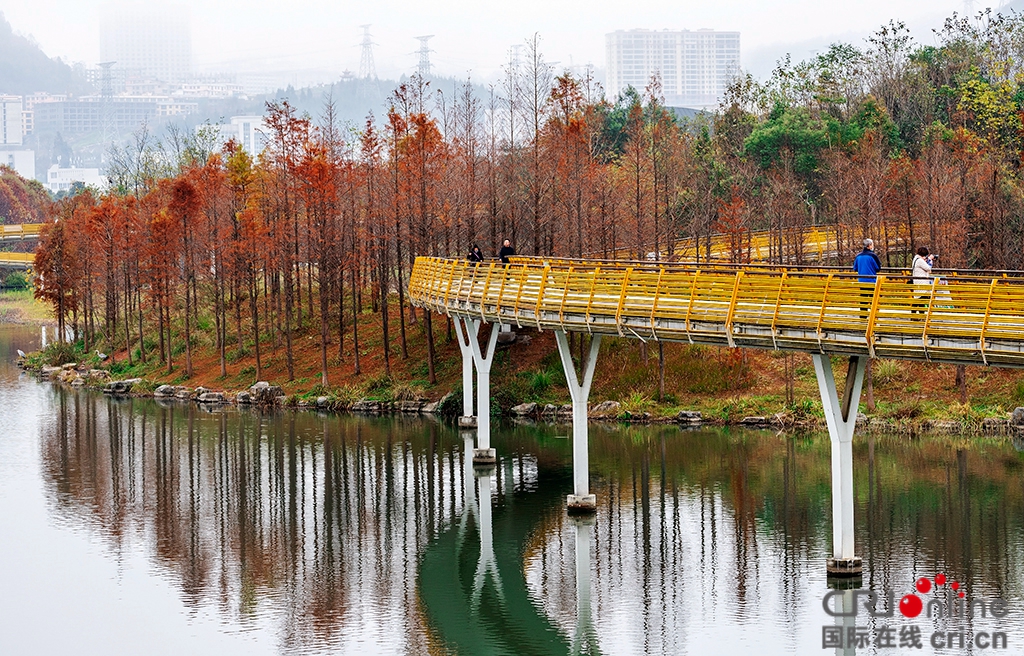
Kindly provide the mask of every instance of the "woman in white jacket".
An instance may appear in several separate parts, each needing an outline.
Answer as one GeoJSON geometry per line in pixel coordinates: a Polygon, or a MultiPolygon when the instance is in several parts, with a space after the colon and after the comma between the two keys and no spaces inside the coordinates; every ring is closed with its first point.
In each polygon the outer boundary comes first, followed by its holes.
{"type": "Polygon", "coordinates": [[[927,247],[922,246],[918,248],[912,264],[912,278],[915,290],[915,296],[918,303],[915,304],[915,312],[923,312],[923,308],[927,307],[927,302],[931,293],[932,281],[932,271],[934,260],[934,255],[931,255],[927,247]]]}

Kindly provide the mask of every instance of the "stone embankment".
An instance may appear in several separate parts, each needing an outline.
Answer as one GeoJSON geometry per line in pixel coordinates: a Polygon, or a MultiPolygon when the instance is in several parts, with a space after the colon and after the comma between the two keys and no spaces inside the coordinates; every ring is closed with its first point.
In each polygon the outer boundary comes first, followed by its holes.
{"type": "MultiPolygon", "coordinates": [[[[424,399],[387,400],[365,399],[350,401],[324,396],[308,399],[285,395],[280,387],[264,381],[258,382],[247,390],[223,391],[164,384],[160,386],[140,378],[112,380],[109,371],[93,369],[74,363],[60,366],[45,366],[35,371],[43,378],[77,388],[90,387],[109,395],[151,398],[166,401],[191,402],[207,408],[228,405],[262,408],[283,407],[374,415],[397,414],[441,414],[444,406],[451,406],[452,393],[435,402],[424,399]]],[[[633,412],[618,402],[609,400],[590,405],[589,416],[592,421],[664,424],[674,424],[684,427],[699,427],[703,425],[738,425],[747,428],[773,430],[821,430],[824,423],[822,418],[783,412],[768,416],[746,416],[737,420],[703,416],[699,411],[683,410],[668,416],[654,416],[648,411],[633,412]]],[[[1009,437],[1024,451],[1024,407],[1019,407],[1005,418],[992,417],[974,421],[928,419],[898,420],[858,414],[857,421],[858,432],[893,435],[898,434],[915,435],[923,433],[953,435],[978,434],[1009,437]]],[[[510,416],[518,421],[572,422],[572,405],[524,403],[510,408],[510,416]]]]}

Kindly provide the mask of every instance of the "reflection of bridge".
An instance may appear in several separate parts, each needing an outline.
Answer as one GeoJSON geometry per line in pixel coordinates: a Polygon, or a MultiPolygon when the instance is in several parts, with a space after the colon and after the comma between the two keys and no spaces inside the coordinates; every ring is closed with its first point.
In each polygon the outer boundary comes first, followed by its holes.
{"type": "Polygon", "coordinates": [[[809,353],[812,357],[833,448],[833,558],[829,570],[838,573],[860,573],[861,563],[854,553],[852,439],[867,358],[876,357],[1024,368],[1024,280],[1006,277],[956,277],[945,284],[938,277],[926,285],[915,285],[905,276],[878,275],[876,282],[862,283],[852,274],[767,267],[668,265],[633,262],[552,262],[520,257],[511,264],[478,265],[464,261],[420,257],[416,262],[409,282],[409,295],[414,304],[454,318],[464,358],[464,416],[472,415],[472,368],[477,368],[478,457],[493,460],[489,442],[489,371],[498,329],[493,327],[485,349],[477,341],[482,322],[554,330],[573,404],[574,493],[569,498],[569,510],[593,511],[597,500],[588,491],[587,402],[602,335],[809,353]],[[581,380],[577,378],[567,338],[568,331],[592,335],[589,354],[581,380]],[[829,356],[850,356],[844,394],[839,396],[829,356]]]}
{"type": "MultiPolygon", "coordinates": [[[[418,589],[423,606],[438,634],[453,652],[473,654],[558,654],[577,653],[531,598],[522,573],[522,552],[537,527],[538,519],[556,508],[558,486],[551,484],[540,485],[528,495],[513,495],[497,513],[493,513],[491,493],[495,467],[483,469],[473,467],[473,442],[471,434],[464,433],[466,457],[463,461],[464,508],[459,522],[450,526],[429,543],[420,560],[418,589]],[[471,540],[467,526],[471,519],[477,530],[479,542],[471,540]],[[469,556],[478,549],[475,567],[469,556]]],[[[589,580],[590,535],[587,527],[578,565],[586,570],[578,579],[582,582],[589,580]]],[[[583,600],[588,609],[581,617],[589,616],[589,585],[583,600]]]]}
{"type": "MultiPolygon", "coordinates": [[[[22,225],[0,225],[0,245],[16,243],[38,239],[42,228],[42,224],[24,224],[22,225]]],[[[28,253],[0,252],[0,268],[28,270],[32,266],[34,259],[34,254],[28,253]]]]}

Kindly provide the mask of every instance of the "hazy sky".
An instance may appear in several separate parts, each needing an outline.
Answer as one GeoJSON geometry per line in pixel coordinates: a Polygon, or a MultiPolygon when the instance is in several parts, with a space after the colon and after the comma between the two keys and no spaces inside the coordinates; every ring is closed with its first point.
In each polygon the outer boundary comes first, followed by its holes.
{"type": "MultiPolygon", "coordinates": [[[[928,29],[940,26],[943,17],[964,8],[962,0],[860,0],[856,2],[824,2],[820,0],[671,0],[630,2],[602,0],[516,0],[512,1],[448,0],[376,0],[356,3],[332,0],[180,0],[172,4],[187,7],[191,17],[194,61],[198,70],[238,70],[298,68],[359,71],[361,24],[372,23],[377,74],[385,78],[413,71],[416,64],[417,35],[433,34],[431,59],[438,73],[463,76],[469,71],[480,81],[496,73],[511,47],[537,31],[542,36],[542,51],[551,62],[604,65],[604,34],[617,29],[647,28],[739,30],[745,67],[758,72],[771,69],[770,63],[750,59],[772,59],[785,50],[776,46],[797,44],[797,59],[830,39],[858,40],[894,17],[910,24],[921,41],[932,42],[928,29]]],[[[105,0],[0,0],[0,9],[17,32],[33,36],[47,54],[94,65],[99,59],[99,14],[105,0]]]]}

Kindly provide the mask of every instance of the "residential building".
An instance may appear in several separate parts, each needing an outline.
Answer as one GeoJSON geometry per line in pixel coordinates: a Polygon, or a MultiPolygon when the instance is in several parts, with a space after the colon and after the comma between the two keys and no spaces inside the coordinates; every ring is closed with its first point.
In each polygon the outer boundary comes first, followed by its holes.
{"type": "Polygon", "coordinates": [[[100,30],[101,62],[115,62],[114,69],[120,69],[128,76],[148,77],[167,83],[183,83],[190,79],[192,72],[191,32],[188,12],[184,7],[176,6],[149,5],[112,5],[107,7],[101,17],[100,30]]]}
{"type": "Polygon", "coordinates": [[[24,135],[23,124],[23,105],[22,96],[0,95],[0,146],[17,146],[22,144],[24,135]]]}
{"type": "Polygon", "coordinates": [[[11,168],[23,178],[30,180],[35,179],[35,151],[18,147],[6,146],[0,146],[0,166],[5,166],[11,168]]]}
{"type": "Polygon", "coordinates": [[[229,98],[243,95],[243,87],[239,84],[223,82],[199,82],[179,85],[169,94],[175,98],[203,99],[212,98],[229,98]]]}
{"type": "Polygon", "coordinates": [[[60,167],[53,164],[48,170],[45,185],[53,194],[71,190],[75,183],[81,183],[87,186],[101,189],[105,187],[107,182],[101,175],[99,169],[95,168],[60,167]]]}
{"type": "MultiPolygon", "coordinates": [[[[262,116],[252,115],[254,116],[236,116],[231,118],[229,123],[212,126],[218,130],[221,143],[226,143],[232,139],[251,155],[259,155],[266,148],[269,132],[262,116]]],[[[196,129],[202,129],[206,126],[200,126],[196,129]]]]}
{"type": "Polygon", "coordinates": [[[740,33],[708,30],[657,30],[635,29],[615,31],[606,35],[607,91],[613,98],[630,86],[642,93],[649,84],[654,73],[659,75],[666,104],[670,106],[701,108],[712,108],[718,104],[731,80],[740,72],[740,33]]]}
{"type": "Polygon", "coordinates": [[[165,96],[115,96],[106,100],[100,96],[85,96],[61,101],[36,103],[34,107],[34,129],[41,132],[60,132],[64,134],[79,134],[103,130],[104,113],[109,110],[113,126],[119,131],[130,132],[142,124],[167,117],[187,115],[198,111],[198,103],[185,102],[165,96]]]}

